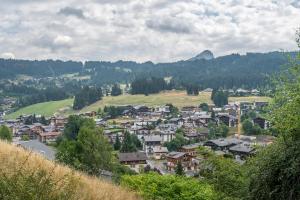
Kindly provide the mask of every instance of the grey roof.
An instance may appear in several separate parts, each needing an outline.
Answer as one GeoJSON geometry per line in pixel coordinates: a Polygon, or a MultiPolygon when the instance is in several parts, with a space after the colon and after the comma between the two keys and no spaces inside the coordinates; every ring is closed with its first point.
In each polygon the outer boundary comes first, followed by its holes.
{"type": "Polygon", "coordinates": [[[120,153],[119,156],[119,160],[120,162],[133,161],[146,161],[147,159],[146,153],[144,152],[134,152],[130,153],[120,153]]]}
{"type": "Polygon", "coordinates": [[[221,138],[220,139],[210,140],[207,142],[211,142],[215,144],[220,147],[230,146],[230,145],[242,143],[242,141],[238,139],[233,138],[229,139],[225,139],[221,138]]]}
{"type": "Polygon", "coordinates": [[[241,152],[246,153],[250,153],[255,150],[254,149],[254,148],[249,145],[245,144],[239,144],[234,146],[228,149],[231,151],[241,152]]]}
{"type": "Polygon", "coordinates": [[[181,152],[170,152],[167,156],[167,157],[176,158],[174,159],[179,158],[185,155],[187,153],[181,152]]]}
{"type": "Polygon", "coordinates": [[[187,149],[191,149],[198,148],[198,147],[203,145],[203,143],[193,143],[195,144],[191,144],[182,146],[182,148],[187,149]]]}
{"type": "Polygon", "coordinates": [[[152,135],[148,136],[144,136],[144,141],[147,142],[161,142],[162,140],[160,136],[158,135],[152,135]]]}
{"type": "Polygon", "coordinates": [[[50,160],[54,160],[55,158],[55,153],[56,153],[54,149],[48,146],[43,143],[42,143],[37,140],[31,140],[27,141],[20,141],[16,144],[19,145],[30,151],[32,151],[39,154],[43,155],[46,158],[50,160]]]}
{"type": "Polygon", "coordinates": [[[154,147],[153,150],[154,153],[167,153],[168,151],[167,147],[154,147]]]}

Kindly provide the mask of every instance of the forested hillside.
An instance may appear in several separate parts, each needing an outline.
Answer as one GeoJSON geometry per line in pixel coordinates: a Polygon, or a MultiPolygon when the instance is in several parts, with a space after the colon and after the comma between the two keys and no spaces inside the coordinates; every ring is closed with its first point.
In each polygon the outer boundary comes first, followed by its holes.
{"type": "MultiPolygon", "coordinates": [[[[83,76],[90,76],[88,84],[112,84],[118,82],[132,82],[135,78],[144,76],[165,77],[172,77],[174,82],[180,85],[191,82],[193,82],[203,87],[219,87],[230,88],[243,86],[247,88],[256,88],[254,87],[265,85],[268,80],[266,78],[271,74],[279,70],[281,66],[287,62],[288,53],[275,52],[269,53],[249,53],[245,55],[234,54],[213,59],[207,60],[203,59],[190,61],[180,61],[172,63],[161,63],[155,64],[151,62],[139,63],[128,61],[109,62],[99,61],[90,61],[83,63],[79,62],[67,61],[68,62],[50,60],[42,61],[12,60],[0,60],[0,79],[14,78],[18,75],[26,75],[34,77],[53,77],[60,76],[64,74],[68,74],[77,73],[83,76]]],[[[293,52],[288,54],[295,55],[293,52]]]]}

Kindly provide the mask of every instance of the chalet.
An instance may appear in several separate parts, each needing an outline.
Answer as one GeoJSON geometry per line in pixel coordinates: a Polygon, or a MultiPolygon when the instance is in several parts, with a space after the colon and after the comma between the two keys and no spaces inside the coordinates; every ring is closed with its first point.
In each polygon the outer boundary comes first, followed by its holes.
{"type": "Polygon", "coordinates": [[[137,172],[141,171],[140,170],[140,168],[144,168],[147,164],[147,158],[146,153],[142,152],[134,152],[130,153],[119,153],[119,159],[120,163],[129,167],[137,172]]]}
{"type": "Polygon", "coordinates": [[[222,123],[228,126],[229,127],[233,127],[237,126],[237,118],[233,116],[229,115],[229,113],[218,113],[217,116],[218,122],[219,124],[222,123]]]}
{"type": "Polygon", "coordinates": [[[142,105],[137,105],[139,106],[134,106],[134,110],[138,113],[143,114],[150,112],[150,111],[149,107],[142,105]]]}
{"type": "Polygon", "coordinates": [[[169,124],[161,124],[157,126],[157,129],[163,131],[175,131],[179,128],[178,127],[177,125],[168,123],[169,124]]]}
{"type": "Polygon", "coordinates": [[[148,136],[144,136],[143,138],[144,148],[143,148],[148,154],[148,152],[152,153],[153,152],[153,148],[156,147],[157,147],[161,146],[162,142],[162,140],[160,136],[158,135],[150,135],[148,136]]]}
{"type": "Polygon", "coordinates": [[[231,139],[219,138],[221,139],[209,140],[203,144],[205,145],[203,146],[208,146],[212,148],[213,150],[217,150],[226,151],[231,147],[236,145],[242,143],[242,141],[238,139],[232,138],[231,139]]]}
{"type": "Polygon", "coordinates": [[[64,117],[54,117],[56,116],[50,118],[50,125],[60,128],[63,128],[67,122],[68,120],[68,118],[64,117]]]}
{"type": "Polygon", "coordinates": [[[153,157],[158,160],[163,159],[165,158],[169,151],[168,151],[167,147],[155,146],[153,149],[153,157]]]}
{"type": "Polygon", "coordinates": [[[39,141],[44,143],[55,142],[56,140],[62,133],[58,131],[56,132],[52,131],[54,132],[47,132],[39,133],[38,135],[38,139],[39,141]]]}
{"type": "Polygon", "coordinates": [[[203,116],[198,116],[196,117],[192,116],[188,121],[192,123],[194,127],[207,127],[208,123],[212,121],[213,120],[210,115],[201,115],[203,116]]]}
{"type": "Polygon", "coordinates": [[[189,140],[198,141],[205,141],[207,139],[208,135],[208,130],[207,132],[203,131],[201,131],[201,133],[197,131],[187,131],[189,132],[185,132],[184,136],[189,140]]]}
{"type": "Polygon", "coordinates": [[[15,135],[15,136],[20,137],[25,136],[25,135],[29,137],[29,139],[33,140],[36,139],[37,139],[37,133],[31,129],[34,127],[31,125],[25,125],[23,126],[22,126],[18,129],[16,134],[15,135]]]}
{"type": "Polygon", "coordinates": [[[270,127],[270,123],[264,118],[260,117],[257,117],[253,119],[253,122],[256,126],[257,124],[260,128],[264,129],[268,129],[270,127]]]}
{"type": "Polygon", "coordinates": [[[43,127],[43,125],[39,123],[34,123],[31,127],[31,131],[35,132],[37,134],[43,132],[45,127],[43,127]]]}
{"type": "Polygon", "coordinates": [[[155,107],[154,110],[155,112],[163,114],[167,114],[170,113],[170,107],[168,106],[157,106],[159,107],[155,107]]]}
{"type": "Polygon", "coordinates": [[[148,127],[149,126],[155,125],[157,121],[156,119],[146,119],[148,120],[144,119],[140,121],[136,121],[134,122],[134,126],[148,127]]]}
{"type": "Polygon", "coordinates": [[[125,109],[122,113],[123,116],[133,117],[137,115],[138,114],[136,110],[133,108],[129,108],[131,109],[125,109]]]}
{"type": "Polygon", "coordinates": [[[242,144],[238,144],[229,148],[229,152],[233,154],[233,155],[242,159],[247,157],[253,154],[254,154],[255,149],[248,143],[240,143],[242,144]]]}
{"type": "Polygon", "coordinates": [[[200,109],[194,106],[187,106],[183,107],[180,111],[180,115],[181,113],[182,117],[187,117],[193,115],[195,112],[200,110],[200,109]]]}
{"type": "Polygon", "coordinates": [[[186,170],[191,169],[192,165],[192,157],[187,154],[188,153],[180,152],[170,152],[170,153],[166,155],[167,163],[167,170],[171,171],[175,169],[178,163],[181,163],[185,171],[186,170]]]}
{"type": "Polygon", "coordinates": [[[184,122],[184,119],[180,118],[171,118],[169,121],[170,124],[175,124],[179,126],[182,126],[184,122]]]}
{"type": "Polygon", "coordinates": [[[179,150],[179,152],[183,152],[192,157],[196,157],[197,152],[197,148],[198,150],[199,146],[202,146],[202,143],[197,143],[193,144],[187,145],[182,146],[179,150]]]}
{"type": "Polygon", "coordinates": [[[21,115],[16,119],[18,120],[23,123],[24,123],[28,120],[34,116],[32,115],[21,115]]]}
{"type": "Polygon", "coordinates": [[[129,132],[137,135],[143,137],[141,136],[148,135],[150,134],[150,129],[148,127],[136,126],[132,126],[129,130],[129,132]]]}
{"type": "Polygon", "coordinates": [[[150,133],[153,135],[157,135],[161,138],[161,142],[163,143],[165,142],[169,142],[173,139],[174,139],[176,134],[175,131],[168,130],[162,131],[159,130],[155,130],[150,133]]]}

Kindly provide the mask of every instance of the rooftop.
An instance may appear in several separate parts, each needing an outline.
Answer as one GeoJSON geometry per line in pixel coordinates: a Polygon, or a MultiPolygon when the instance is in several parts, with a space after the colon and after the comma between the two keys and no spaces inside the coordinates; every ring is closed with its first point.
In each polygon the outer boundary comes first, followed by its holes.
{"type": "Polygon", "coordinates": [[[184,156],[186,153],[180,152],[171,152],[166,156],[168,157],[176,159],[184,156]]]}
{"type": "Polygon", "coordinates": [[[120,153],[119,156],[119,160],[120,162],[133,161],[146,161],[147,159],[146,153],[144,152],[133,152],[129,153],[120,153]]]}
{"type": "Polygon", "coordinates": [[[250,153],[255,150],[254,149],[253,147],[252,147],[248,144],[240,144],[236,145],[228,149],[231,151],[241,152],[246,153],[250,153]]]}
{"type": "Polygon", "coordinates": [[[148,136],[144,136],[144,141],[147,142],[161,142],[162,139],[161,138],[159,135],[152,135],[148,136]]]}

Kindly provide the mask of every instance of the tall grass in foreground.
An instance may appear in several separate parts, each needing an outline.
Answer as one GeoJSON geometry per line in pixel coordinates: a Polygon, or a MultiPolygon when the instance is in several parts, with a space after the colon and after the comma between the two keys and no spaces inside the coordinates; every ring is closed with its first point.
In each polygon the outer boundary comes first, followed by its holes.
{"type": "Polygon", "coordinates": [[[97,200],[99,199],[104,200],[139,199],[134,193],[100,180],[95,177],[91,177],[79,172],[72,170],[69,168],[44,159],[39,155],[0,141],[0,200],[35,200],[33,199],[46,200],[97,200]]]}

